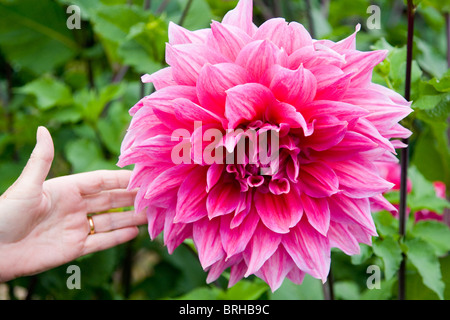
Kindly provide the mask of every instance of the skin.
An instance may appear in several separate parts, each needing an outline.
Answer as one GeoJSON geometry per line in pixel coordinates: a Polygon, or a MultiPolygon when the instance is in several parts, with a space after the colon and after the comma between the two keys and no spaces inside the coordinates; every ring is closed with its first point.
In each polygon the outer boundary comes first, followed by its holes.
{"type": "Polygon", "coordinates": [[[87,214],[102,212],[115,208],[132,207],[137,190],[126,190],[131,174],[129,170],[108,171],[102,170],[65,176],[45,181],[53,161],[54,151],[52,139],[46,128],[40,127],[37,133],[37,143],[27,164],[19,178],[0,198],[0,282],[5,282],[18,277],[40,273],[71,261],[81,256],[106,249],[128,241],[136,237],[138,233],[138,226],[147,223],[144,213],[136,213],[132,211],[105,213],[94,215],[95,234],[89,235],[90,229],[87,214]]]}

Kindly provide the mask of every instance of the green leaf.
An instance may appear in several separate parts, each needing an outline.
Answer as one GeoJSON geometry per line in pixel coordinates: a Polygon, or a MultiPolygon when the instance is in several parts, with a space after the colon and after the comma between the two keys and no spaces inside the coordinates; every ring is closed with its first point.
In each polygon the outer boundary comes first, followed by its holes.
{"type": "Polygon", "coordinates": [[[320,280],[314,278],[307,274],[306,274],[304,279],[301,285],[294,284],[289,280],[285,280],[279,289],[273,293],[269,291],[269,296],[271,300],[324,300],[322,284],[320,280]]]}
{"type": "Polygon", "coordinates": [[[113,100],[118,98],[123,92],[124,87],[120,84],[111,84],[102,88],[99,93],[93,90],[84,89],[76,93],[74,97],[75,104],[82,114],[84,119],[94,125],[103,111],[107,104],[113,100]]]}
{"type": "Polygon", "coordinates": [[[335,298],[339,300],[358,300],[360,297],[359,287],[358,286],[355,282],[351,281],[336,281],[334,284],[334,288],[335,298]]]}
{"type": "Polygon", "coordinates": [[[353,255],[349,258],[351,258],[351,263],[354,265],[359,265],[363,263],[369,259],[372,255],[373,254],[373,250],[372,247],[365,244],[359,244],[360,248],[360,253],[356,255],[353,255]]]}
{"type": "Polygon", "coordinates": [[[242,280],[237,283],[232,287],[224,291],[221,291],[217,297],[218,299],[223,300],[256,300],[264,293],[269,289],[268,285],[260,279],[255,279],[252,281],[246,280],[242,280]]]}
{"type": "Polygon", "coordinates": [[[52,0],[42,0],[38,2],[31,0],[9,1],[1,0],[0,5],[0,47],[10,62],[19,67],[28,69],[36,74],[40,74],[64,63],[75,56],[79,50],[79,46],[75,41],[71,32],[66,25],[66,21],[68,17],[60,6],[52,0]]]}
{"type": "Polygon", "coordinates": [[[65,152],[67,159],[72,166],[75,173],[98,170],[103,169],[117,169],[114,163],[109,162],[105,160],[103,155],[98,144],[93,141],[83,138],[85,139],[74,140],[69,142],[65,147],[65,152]]]}
{"type": "Polygon", "coordinates": [[[17,92],[34,96],[36,99],[36,103],[37,107],[43,110],[46,110],[56,106],[67,105],[72,103],[72,95],[69,87],[62,82],[50,76],[44,76],[28,83],[24,86],[16,89],[17,92]]]}
{"type": "MultiPolygon", "coordinates": [[[[208,5],[207,1],[203,0],[197,0],[193,1],[186,17],[182,26],[190,30],[196,30],[210,27],[211,21],[214,18],[209,5],[208,5]]],[[[178,0],[179,6],[184,10],[188,0],[178,0]]],[[[179,21],[181,17],[181,14],[179,18],[172,21],[179,21]]],[[[183,10],[179,10],[180,14],[183,10]]]]}
{"type": "Polygon", "coordinates": [[[414,237],[418,237],[425,241],[432,246],[437,256],[443,256],[450,251],[450,231],[449,227],[445,224],[438,221],[427,220],[417,222],[412,229],[411,233],[414,237]]]}
{"type": "Polygon", "coordinates": [[[390,236],[394,237],[398,236],[398,219],[394,218],[392,214],[386,211],[382,211],[378,212],[372,213],[376,228],[379,235],[384,237],[386,236],[390,236]]]}
{"type": "Polygon", "coordinates": [[[220,290],[216,288],[214,288],[200,287],[193,290],[188,293],[177,298],[175,299],[178,300],[217,300],[219,293],[220,295],[220,290]]]}
{"type": "Polygon", "coordinates": [[[439,150],[438,143],[435,138],[431,129],[428,126],[420,135],[417,140],[414,150],[414,153],[412,158],[412,162],[423,175],[426,178],[431,181],[435,181],[444,180],[444,182],[448,181],[449,168],[445,166],[444,161],[439,150]],[[434,165],[429,165],[432,163],[434,165]]]}
{"type": "Polygon", "coordinates": [[[391,237],[386,237],[382,239],[376,238],[373,243],[373,249],[374,253],[382,259],[384,264],[385,279],[389,280],[395,275],[399,268],[400,264],[402,260],[402,251],[398,242],[391,237]]]}
{"type": "Polygon", "coordinates": [[[407,258],[417,269],[422,278],[424,284],[436,293],[441,300],[443,296],[445,285],[442,279],[439,260],[435,253],[433,248],[426,242],[418,238],[413,239],[407,239],[404,244],[406,249],[407,258]]]}
{"type": "Polygon", "coordinates": [[[97,126],[101,139],[104,144],[112,154],[117,155],[120,151],[121,144],[125,133],[126,128],[129,123],[129,117],[123,106],[120,102],[113,102],[110,107],[108,111],[107,117],[98,119],[97,126]]]}
{"type": "Polygon", "coordinates": [[[395,277],[387,281],[383,279],[380,283],[380,289],[367,289],[363,292],[361,294],[360,299],[363,300],[386,300],[391,298],[394,284],[398,281],[395,277]]]}
{"type": "Polygon", "coordinates": [[[445,208],[450,208],[450,203],[444,199],[440,198],[436,195],[436,191],[432,183],[426,179],[424,177],[417,169],[416,167],[412,166],[408,171],[408,176],[412,183],[413,188],[407,199],[408,205],[412,212],[415,212],[420,210],[425,209],[439,213],[442,213],[445,208]]]}

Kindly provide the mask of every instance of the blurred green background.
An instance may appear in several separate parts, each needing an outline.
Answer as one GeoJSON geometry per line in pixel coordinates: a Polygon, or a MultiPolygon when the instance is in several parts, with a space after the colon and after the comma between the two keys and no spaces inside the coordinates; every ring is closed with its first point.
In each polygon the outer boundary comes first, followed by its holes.
{"type": "MultiPolygon", "coordinates": [[[[235,6],[237,1],[211,0],[0,0],[0,194],[6,190],[18,177],[34,146],[37,127],[44,124],[53,136],[56,152],[50,177],[100,169],[115,169],[122,139],[130,120],[128,111],[142,96],[150,94],[154,88],[140,83],[140,75],[154,72],[164,66],[164,52],[169,20],[192,30],[209,27],[211,20],[221,20],[224,14],[235,6]],[[73,12],[66,12],[69,5],[77,5],[81,11],[81,28],[70,30],[66,24],[73,12]]],[[[297,286],[286,280],[278,292],[272,293],[266,284],[257,278],[249,277],[228,290],[226,273],[215,283],[206,286],[206,274],[201,268],[191,243],[181,246],[172,255],[168,255],[160,240],[150,242],[145,226],[138,237],[130,243],[102,252],[83,257],[74,262],[36,276],[18,279],[0,286],[0,299],[318,299],[324,299],[321,281],[306,276],[303,286],[297,286]],[[66,267],[71,264],[79,265],[82,273],[81,290],[68,290],[66,267]]],[[[409,206],[417,210],[425,208],[441,213],[448,204],[437,199],[432,189],[431,181],[450,182],[450,154],[448,144],[448,122],[450,98],[450,76],[446,59],[447,49],[446,17],[450,11],[450,1],[425,0],[417,2],[412,92],[414,114],[403,123],[414,132],[411,142],[411,165],[416,188],[409,200],[409,206]]],[[[362,254],[351,258],[335,250],[332,262],[335,299],[391,299],[396,297],[396,273],[402,252],[409,252],[407,299],[450,298],[450,261],[448,257],[450,232],[444,224],[430,222],[408,226],[410,243],[398,244],[398,222],[385,212],[374,215],[380,235],[373,248],[362,246],[362,254]],[[382,290],[367,290],[367,265],[376,264],[383,268],[382,290]]],[[[375,69],[374,81],[403,93],[406,62],[406,6],[402,0],[320,0],[255,0],[255,22],[258,26],[267,19],[279,16],[302,23],[318,39],[339,40],[353,33],[358,22],[363,26],[357,37],[357,46],[359,50],[390,49],[389,57],[375,69]],[[372,3],[380,8],[380,29],[369,30],[367,21],[373,12],[367,10],[372,3]]],[[[396,203],[398,194],[392,193],[389,199],[396,203]]]]}

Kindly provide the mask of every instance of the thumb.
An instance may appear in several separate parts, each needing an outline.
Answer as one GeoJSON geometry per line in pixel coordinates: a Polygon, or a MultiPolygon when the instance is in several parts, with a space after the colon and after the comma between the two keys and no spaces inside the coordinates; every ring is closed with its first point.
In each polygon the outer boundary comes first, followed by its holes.
{"type": "Polygon", "coordinates": [[[29,185],[37,185],[41,186],[44,182],[50,170],[54,155],[54,149],[53,142],[51,136],[49,132],[46,128],[42,126],[38,128],[36,138],[37,142],[35,147],[23,171],[18,180],[19,183],[25,183],[29,185]]]}

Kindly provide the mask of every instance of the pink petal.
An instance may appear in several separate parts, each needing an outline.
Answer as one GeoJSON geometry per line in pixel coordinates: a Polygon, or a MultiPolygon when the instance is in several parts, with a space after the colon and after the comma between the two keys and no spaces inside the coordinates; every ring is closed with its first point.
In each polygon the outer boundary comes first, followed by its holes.
{"type": "Polygon", "coordinates": [[[243,220],[239,226],[235,228],[231,228],[232,215],[226,215],[221,217],[221,221],[220,234],[223,247],[226,253],[226,260],[242,252],[246,249],[247,245],[253,236],[259,221],[259,216],[252,210],[243,220]]]}
{"type": "Polygon", "coordinates": [[[340,188],[343,192],[343,194],[352,198],[362,198],[371,197],[389,190],[395,185],[383,179],[376,173],[376,168],[372,165],[368,163],[364,163],[364,164],[349,160],[350,161],[344,161],[332,163],[331,166],[337,175],[339,179],[340,188]]]}
{"type": "Polygon", "coordinates": [[[259,270],[262,266],[274,253],[278,248],[281,241],[281,234],[273,232],[266,228],[263,224],[259,223],[247,248],[244,253],[244,257],[248,266],[248,268],[245,274],[245,278],[259,270]]]}
{"type": "Polygon", "coordinates": [[[217,52],[210,49],[204,45],[194,44],[188,44],[172,45],[168,44],[166,48],[166,61],[171,66],[174,79],[179,85],[195,86],[200,72],[203,66],[208,63],[214,64],[228,62],[228,59],[217,52]]]}
{"type": "Polygon", "coordinates": [[[243,259],[242,255],[237,255],[230,258],[232,259],[227,260],[222,258],[222,259],[212,264],[208,271],[208,275],[206,281],[207,283],[211,283],[217,280],[224,271],[228,268],[240,263],[243,259]]]}
{"type": "Polygon", "coordinates": [[[346,74],[339,68],[335,66],[331,65],[317,65],[310,69],[316,79],[317,83],[317,92],[314,100],[328,100],[339,101],[345,94],[349,86],[351,79],[351,75],[346,74]]]}
{"type": "Polygon", "coordinates": [[[328,238],[322,235],[309,225],[309,223],[304,219],[287,234],[283,236],[282,243],[284,247],[294,261],[298,268],[325,282],[329,273],[330,263],[330,246],[328,238]]]}
{"type": "Polygon", "coordinates": [[[376,228],[373,221],[371,214],[369,201],[367,198],[361,199],[353,199],[341,194],[333,195],[329,202],[331,213],[331,220],[336,222],[345,224],[349,225],[354,224],[361,226],[368,233],[375,236],[377,235],[376,228]]]}
{"type": "Polygon", "coordinates": [[[349,122],[361,117],[369,114],[369,112],[361,107],[351,104],[338,101],[315,101],[307,105],[302,106],[299,110],[308,122],[309,121],[317,116],[330,115],[335,116],[341,121],[345,121],[349,122]]]}
{"type": "Polygon", "coordinates": [[[246,32],[239,28],[229,25],[219,23],[214,21],[211,25],[211,34],[207,41],[207,45],[211,47],[220,52],[234,62],[242,48],[246,45],[252,41],[252,39],[246,32]]]}
{"type": "Polygon", "coordinates": [[[247,265],[243,258],[239,263],[232,266],[230,272],[230,277],[228,287],[229,288],[233,286],[244,277],[245,274],[247,269],[247,265]]]}
{"type": "Polygon", "coordinates": [[[244,31],[249,35],[252,36],[254,32],[254,26],[252,22],[253,16],[253,0],[239,0],[239,1],[236,7],[225,15],[221,23],[238,27],[244,31]]]}
{"type": "Polygon", "coordinates": [[[348,131],[344,137],[339,144],[324,151],[320,152],[316,152],[314,151],[310,152],[310,158],[315,159],[325,159],[332,162],[348,160],[355,159],[355,156],[359,153],[367,152],[375,150],[377,153],[375,158],[378,158],[380,154],[380,150],[382,152],[385,150],[378,148],[377,144],[368,138],[358,133],[352,131],[348,131]]]}
{"type": "Polygon", "coordinates": [[[177,119],[186,125],[184,127],[191,127],[195,121],[199,121],[203,124],[207,124],[214,123],[220,124],[224,119],[220,117],[208,110],[196,104],[189,100],[184,98],[175,99],[172,104],[173,110],[177,119]]]}
{"type": "Polygon", "coordinates": [[[326,198],[314,198],[310,197],[303,193],[302,192],[301,196],[303,208],[306,215],[308,219],[309,224],[313,227],[320,233],[326,237],[329,228],[330,222],[330,210],[326,198]]]}
{"type": "Polygon", "coordinates": [[[173,188],[179,187],[186,177],[194,167],[191,165],[177,165],[163,172],[154,179],[150,184],[145,195],[145,199],[154,199],[160,196],[165,192],[173,188]]]}
{"type": "Polygon", "coordinates": [[[339,190],[339,181],[337,176],[333,170],[326,164],[322,162],[317,161],[312,163],[302,165],[300,170],[299,179],[302,191],[308,195],[317,198],[328,197],[338,192],[339,190]]]}
{"type": "Polygon", "coordinates": [[[265,194],[258,192],[255,193],[254,203],[264,225],[272,231],[278,233],[288,233],[291,227],[295,226],[301,218],[303,214],[303,210],[297,190],[294,187],[289,193],[285,194],[275,195],[269,192],[265,194]]]}
{"type": "Polygon", "coordinates": [[[249,83],[234,87],[228,90],[225,111],[225,116],[229,122],[228,128],[233,129],[237,127],[241,123],[245,121],[249,121],[258,119],[262,119],[262,116],[267,107],[275,101],[272,92],[265,86],[255,83],[249,83]]]}
{"type": "Polygon", "coordinates": [[[370,202],[372,212],[373,211],[385,210],[390,212],[395,215],[398,211],[398,209],[387,200],[380,194],[379,194],[370,198],[370,202]]]}
{"type": "Polygon", "coordinates": [[[313,74],[302,66],[295,70],[291,70],[280,66],[275,66],[272,72],[274,75],[269,86],[276,98],[281,101],[286,102],[294,106],[298,109],[303,105],[312,102],[316,94],[316,89],[317,85],[316,80],[313,74]]]}
{"type": "Polygon", "coordinates": [[[206,192],[209,192],[214,187],[221,177],[224,170],[224,165],[222,164],[218,164],[214,163],[208,168],[207,175],[207,183],[206,192]]]}
{"type": "Polygon", "coordinates": [[[206,201],[206,172],[207,168],[200,166],[198,166],[191,171],[180,186],[178,193],[178,199],[176,209],[176,215],[174,219],[174,223],[190,223],[198,220],[206,216],[207,216],[206,201]]]}
{"type": "Polygon", "coordinates": [[[209,218],[211,219],[215,217],[225,215],[234,211],[239,203],[240,197],[240,191],[239,186],[234,183],[226,183],[224,184],[218,184],[212,188],[212,189],[208,194],[206,204],[207,209],[209,218]]]}
{"type": "Polygon", "coordinates": [[[148,223],[148,229],[150,237],[153,240],[163,231],[164,227],[165,217],[165,213],[166,209],[164,208],[149,207],[146,212],[148,223]]]}
{"type": "Polygon", "coordinates": [[[359,32],[361,28],[361,24],[358,24],[355,28],[355,32],[351,35],[348,37],[332,45],[330,48],[340,53],[345,53],[345,50],[356,50],[356,36],[358,32],[359,32]]]}
{"type": "Polygon", "coordinates": [[[197,249],[201,265],[202,265],[203,269],[207,268],[224,257],[225,253],[222,247],[221,239],[219,234],[220,230],[220,219],[216,219],[210,220],[206,217],[196,222],[193,225],[193,240],[197,249]]]}
{"type": "Polygon", "coordinates": [[[330,226],[328,233],[328,237],[330,241],[330,247],[336,247],[340,249],[348,255],[354,255],[360,253],[360,248],[358,242],[350,231],[346,225],[337,223],[333,221],[330,226]]]}
{"type": "Polygon", "coordinates": [[[256,275],[262,278],[265,282],[269,284],[272,292],[276,291],[281,285],[286,276],[292,269],[295,265],[291,258],[284,248],[281,245],[275,252],[264,264],[259,270],[256,275]]]}
{"type": "Polygon", "coordinates": [[[173,221],[175,214],[175,208],[171,207],[166,210],[166,216],[164,228],[164,244],[167,246],[169,254],[172,254],[175,249],[186,239],[192,237],[192,224],[184,224],[174,223],[173,221]]]}
{"type": "Polygon", "coordinates": [[[224,116],[226,99],[227,95],[226,91],[229,89],[241,84],[245,84],[252,81],[248,73],[245,69],[235,64],[228,63],[214,65],[208,64],[204,66],[200,73],[197,84],[197,93],[200,103],[203,107],[220,116],[224,116]]]}
{"type": "Polygon", "coordinates": [[[327,116],[325,115],[317,118],[314,127],[314,133],[306,138],[302,142],[302,147],[308,147],[313,149],[317,151],[321,151],[326,150],[340,143],[346,135],[348,123],[345,121],[341,121],[334,116],[327,116]]]}
{"type": "Polygon", "coordinates": [[[302,284],[302,283],[304,279],[305,273],[295,266],[291,269],[291,271],[287,274],[287,278],[293,282],[294,284],[298,284],[298,285],[302,284]]]}
{"type": "Polygon", "coordinates": [[[338,67],[344,66],[345,60],[343,56],[328,48],[324,47],[320,47],[321,50],[317,50],[312,46],[305,46],[295,51],[289,56],[287,65],[292,69],[297,69],[302,63],[305,68],[309,69],[315,66],[322,65],[332,65],[338,67]]]}
{"type": "Polygon", "coordinates": [[[257,82],[273,65],[278,64],[283,66],[286,65],[287,55],[285,51],[280,49],[274,44],[267,40],[257,40],[250,43],[243,48],[236,59],[236,63],[248,71],[257,82]]]}
{"type": "Polygon", "coordinates": [[[376,143],[381,147],[395,154],[395,149],[391,142],[387,138],[383,137],[373,124],[368,120],[364,118],[360,118],[353,127],[352,130],[363,135],[364,135],[376,143]]]}
{"type": "Polygon", "coordinates": [[[252,207],[253,193],[254,192],[241,192],[240,202],[239,203],[235,211],[235,214],[233,218],[230,223],[230,227],[231,229],[239,227],[252,208],[254,209],[254,207],[252,207]]]}
{"type": "Polygon", "coordinates": [[[167,67],[160,70],[150,75],[147,74],[141,77],[142,82],[145,83],[153,83],[154,86],[157,91],[166,87],[173,86],[177,84],[173,78],[172,70],[171,67],[167,67]]]}
{"type": "Polygon", "coordinates": [[[281,125],[282,124],[287,124],[291,128],[302,128],[305,136],[310,136],[313,132],[313,128],[306,123],[306,121],[300,112],[297,111],[295,107],[286,103],[279,102],[268,105],[265,115],[267,119],[273,123],[281,125]]]}
{"type": "Polygon", "coordinates": [[[354,75],[351,81],[351,87],[357,87],[366,85],[371,82],[373,68],[384,60],[388,53],[388,50],[380,50],[369,52],[363,52],[351,50],[348,50],[345,55],[346,59],[346,63],[342,70],[347,74],[353,73],[354,75]]]}
{"type": "Polygon", "coordinates": [[[172,22],[169,22],[168,34],[169,40],[169,44],[172,45],[186,44],[193,43],[200,44],[204,43],[204,38],[200,35],[197,33],[188,30],[172,22]]]}
{"type": "Polygon", "coordinates": [[[289,55],[298,49],[303,47],[312,45],[312,40],[310,35],[302,25],[296,22],[287,23],[283,18],[273,18],[263,23],[258,29],[254,37],[255,40],[270,40],[280,48],[283,48],[289,55]]]}

